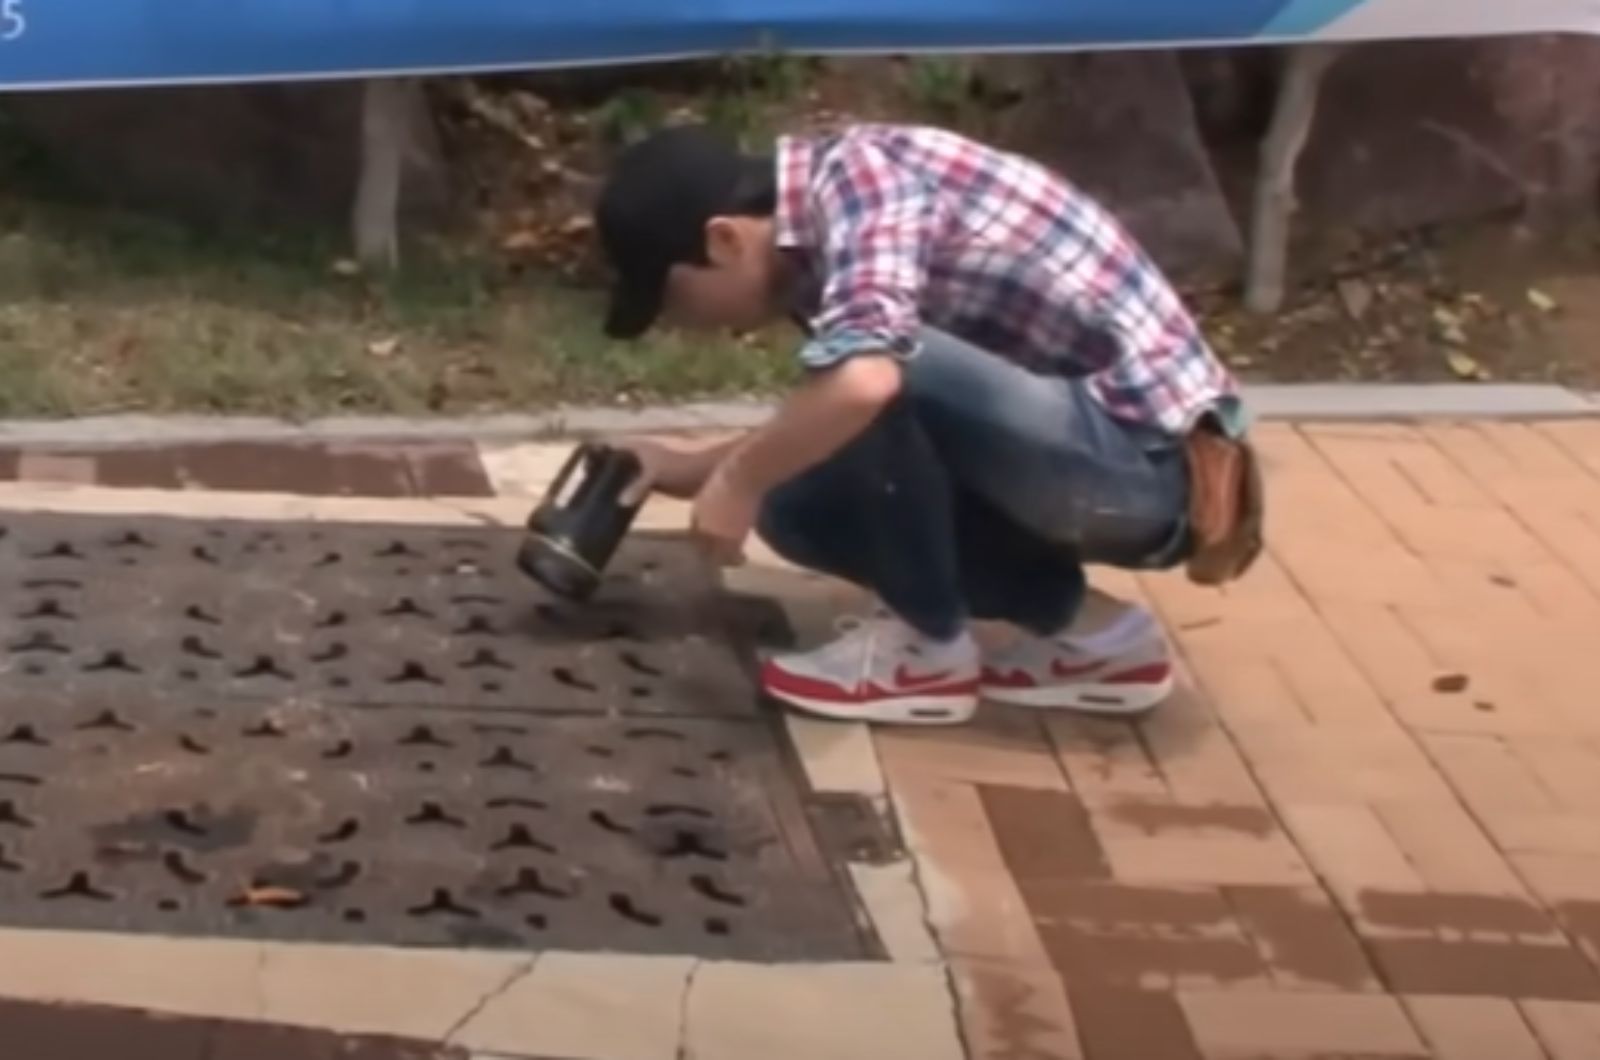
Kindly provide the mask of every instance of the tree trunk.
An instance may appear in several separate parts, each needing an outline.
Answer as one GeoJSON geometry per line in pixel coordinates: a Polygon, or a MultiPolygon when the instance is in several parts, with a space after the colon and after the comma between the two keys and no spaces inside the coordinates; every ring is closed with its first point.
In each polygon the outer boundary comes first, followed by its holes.
{"type": "Polygon", "coordinates": [[[363,265],[380,269],[394,269],[399,263],[398,221],[404,164],[411,149],[410,126],[416,82],[406,79],[374,79],[364,84],[361,129],[361,168],[352,221],[356,257],[363,265]]]}
{"type": "Polygon", "coordinates": [[[1245,302],[1250,312],[1272,314],[1280,308],[1285,296],[1291,218],[1296,207],[1295,178],[1297,164],[1311,130],[1323,76],[1344,48],[1336,43],[1299,46],[1289,51],[1271,123],[1261,147],[1251,231],[1245,302]]]}

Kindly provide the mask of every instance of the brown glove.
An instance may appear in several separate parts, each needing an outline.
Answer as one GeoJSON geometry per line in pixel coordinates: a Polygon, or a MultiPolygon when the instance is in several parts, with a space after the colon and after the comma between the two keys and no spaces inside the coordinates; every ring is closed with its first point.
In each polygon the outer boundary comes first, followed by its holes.
{"type": "Polygon", "coordinates": [[[1255,562],[1264,546],[1264,490],[1256,453],[1248,441],[1233,439],[1204,423],[1191,432],[1185,445],[1190,477],[1190,519],[1193,548],[1187,564],[1188,577],[1196,583],[1213,587],[1241,578],[1255,562]]]}

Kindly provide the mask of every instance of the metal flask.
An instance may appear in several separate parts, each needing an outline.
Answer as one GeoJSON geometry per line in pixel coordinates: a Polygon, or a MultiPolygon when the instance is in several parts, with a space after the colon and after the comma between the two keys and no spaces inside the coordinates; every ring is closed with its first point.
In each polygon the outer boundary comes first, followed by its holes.
{"type": "Polygon", "coordinates": [[[638,458],[630,451],[592,443],[575,448],[527,522],[525,538],[516,557],[520,570],[558,596],[578,602],[594,593],[607,566],[631,526],[640,506],[622,504],[621,497],[640,470],[638,458]]]}

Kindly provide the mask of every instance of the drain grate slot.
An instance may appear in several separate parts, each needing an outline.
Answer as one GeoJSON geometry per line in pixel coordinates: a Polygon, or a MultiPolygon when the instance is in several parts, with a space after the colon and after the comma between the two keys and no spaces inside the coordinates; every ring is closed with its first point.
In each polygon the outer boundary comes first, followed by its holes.
{"type": "Polygon", "coordinates": [[[773,718],[758,713],[749,665],[725,636],[731,606],[683,542],[640,539],[619,559],[618,576],[589,607],[544,603],[511,564],[515,531],[194,523],[44,515],[9,518],[0,549],[0,879],[0,921],[9,925],[410,945],[597,950],[755,960],[840,960],[872,955],[840,880],[819,849],[773,718]]]}
{"type": "Polygon", "coordinates": [[[629,544],[599,597],[582,608],[546,603],[513,564],[516,532],[475,529],[281,526],[39,514],[18,515],[0,542],[0,589],[9,605],[0,619],[0,703],[26,695],[75,701],[92,696],[108,701],[129,694],[199,705],[225,699],[530,711],[749,716],[753,711],[742,666],[723,644],[728,606],[703,565],[679,542],[642,538],[629,544]],[[640,575],[651,570],[647,594],[640,575]]]}
{"type": "Polygon", "coordinates": [[[481,731],[464,715],[410,708],[370,711],[282,710],[241,724],[236,712],[204,719],[153,708],[136,729],[89,727],[69,716],[15,723],[38,740],[0,744],[0,775],[24,775],[38,783],[6,785],[0,807],[0,919],[19,924],[456,946],[558,947],[757,958],[836,959],[862,955],[861,941],[832,871],[815,855],[798,854],[791,823],[773,811],[786,800],[780,755],[764,722],[678,719],[656,726],[672,737],[629,738],[627,720],[551,716],[521,735],[481,731]],[[686,780],[673,767],[714,750],[732,750],[732,762],[711,779],[686,780]],[[526,762],[538,755],[540,770],[483,768],[498,756],[526,762]],[[402,751],[426,753],[437,769],[420,774],[402,751]],[[586,755],[583,748],[603,743],[616,750],[610,759],[586,755]],[[200,757],[178,749],[184,739],[209,751],[200,757]],[[330,740],[350,748],[343,758],[328,758],[330,740]],[[148,767],[182,756],[182,771],[148,767]]]}

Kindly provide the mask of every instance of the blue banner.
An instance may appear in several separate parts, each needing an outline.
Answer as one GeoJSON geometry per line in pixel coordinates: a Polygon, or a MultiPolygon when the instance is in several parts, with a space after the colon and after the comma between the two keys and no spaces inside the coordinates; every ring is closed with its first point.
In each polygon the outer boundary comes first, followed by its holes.
{"type": "Polygon", "coordinates": [[[1290,40],[1457,35],[1546,31],[1600,32],[1600,14],[1592,0],[937,0],[592,0],[588,4],[547,0],[0,0],[0,89],[280,79],[481,71],[702,56],[772,48],[807,53],[849,52],[1027,50],[1290,40]]]}

